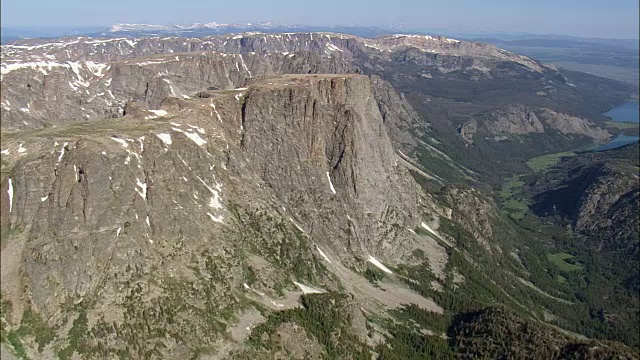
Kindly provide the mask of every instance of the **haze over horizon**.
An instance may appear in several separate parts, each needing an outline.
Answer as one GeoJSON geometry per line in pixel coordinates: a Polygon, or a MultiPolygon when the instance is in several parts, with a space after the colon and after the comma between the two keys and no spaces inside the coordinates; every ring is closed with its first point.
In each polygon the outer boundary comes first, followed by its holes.
{"type": "Polygon", "coordinates": [[[1,22],[3,28],[38,28],[105,27],[114,23],[183,24],[212,22],[223,23],[247,23],[273,21],[284,24],[326,25],[399,26],[414,29],[429,29],[445,31],[451,33],[473,32],[484,33],[498,32],[544,34],[559,34],[586,37],[637,39],[639,30],[638,19],[639,6],[637,1],[623,0],[607,2],[592,0],[578,2],[566,0],[553,1],[545,0],[524,4],[495,0],[479,2],[469,0],[439,1],[403,0],[393,2],[377,0],[357,0],[349,2],[330,0],[319,3],[301,3],[291,0],[281,0],[276,3],[253,0],[224,4],[190,0],[175,2],[167,0],[115,0],[108,2],[89,2],[78,0],[60,0],[54,3],[44,0],[25,1],[13,0],[2,0],[1,5],[1,22]]]}

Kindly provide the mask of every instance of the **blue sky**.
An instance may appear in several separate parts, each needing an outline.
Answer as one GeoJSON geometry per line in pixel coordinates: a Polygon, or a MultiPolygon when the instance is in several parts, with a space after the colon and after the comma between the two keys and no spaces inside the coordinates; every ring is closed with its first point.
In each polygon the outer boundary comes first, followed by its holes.
{"type": "Polygon", "coordinates": [[[361,25],[403,25],[410,28],[437,29],[450,33],[461,32],[515,32],[545,34],[562,34],[591,37],[620,38],[638,38],[638,0],[581,1],[565,0],[396,0],[229,0],[222,1],[174,0],[1,0],[1,15],[2,27],[67,27],[104,26],[114,23],[148,23],[159,24],[205,22],[214,21],[221,23],[241,23],[271,20],[289,24],[334,25],[354,24],[361,25]]]}

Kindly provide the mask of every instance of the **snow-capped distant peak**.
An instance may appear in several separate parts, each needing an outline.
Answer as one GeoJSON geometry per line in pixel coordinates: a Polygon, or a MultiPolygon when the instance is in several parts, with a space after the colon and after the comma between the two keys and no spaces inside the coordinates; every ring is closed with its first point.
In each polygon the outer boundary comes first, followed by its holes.
{"type": "Polygon", "coordinates": [[[282,28],[287,26],[271,21],[270,22],[239,24],[222,24],[214,22],[199,23],[179,25],[163,25],[141,24],[115,24],[108,27],[106,31],[108,33],[126,32],[147,31],[174,31],[197,30],[201,30],[212,29],[212,30],[228,28],[238,29],[259,28],[282,28]]]}
{"type": "Polygon", "coordinates": [[[115,24],[107,27],[107,32],[113,32],[136,31],[147,31],[154,30],[152,31],[163,30],[171,30],[171,28],[167,26],[160,25],[144,24],[115,24]]]}

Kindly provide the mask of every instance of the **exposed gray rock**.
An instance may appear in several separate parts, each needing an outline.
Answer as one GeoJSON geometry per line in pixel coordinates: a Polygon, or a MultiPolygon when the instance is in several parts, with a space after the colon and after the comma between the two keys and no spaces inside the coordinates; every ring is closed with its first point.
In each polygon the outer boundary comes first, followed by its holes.
{"type": "Polygon", "coordinates": [[[247,78],[290,73],[347,73],[374,64],[409,61],[418,64],[432,66],[443,72],[478,69],[487,72],[503,62],[513,62],[532,72],[555,71],[527,58],[506,52],[489,45],[454,40],[441,37],[402,35],[372,39],[334,33],[252,34],[224,35],[201,38],[183,38],[177,37],[130,39],[65,38],[53,40],[22,40],[10,45],[2,45],[2,128],[38,128],[70,122],[121,116],[127,101],[142,101],[153,109],[167,96],[188,96],[211,87],[227,89],[243,86],[247,78]]]}
{"type": "MultiPolygon", "coordinates": [[[[607,131],[596,126],[593,122],[580,118],[548,109],[539,109],[526,107],[520,104],[516,104],[484,114],[477,118],[482,121],[482,125],[495,135],[504,134],[514,134],[521,135],[533,133],[543,133],[551,129],[556,130],[565,135],[579,135],[589,137],[595,140],[606,140],[611,136],[607,131]]],[[[467,123],[462,126],[467,127],[464,133],[473,128],[472,123],[467,123]]]]}
{"type": "MultiPolygon", "coordinates": [[[[150,112],[132,103],[124,118],[69,125],[35,131],[3,134],[4,158],[1,201],[3,229],[10,233],[3,255],[11,253],[17,260],[5,271],[3,258],[2,296],[18,306],[34,309],[53,328],[70,328],[77,316],[88,316],[88,331],[102,331],[116,326],[122,334],[117,337],[88,336],[85,350],[98,354],[101,348],[119,349],[134,357],[153,349],[168,357],[180,358],[196,347],[211,346],[221,338],[230,319],[218,315],[240,312],[248,295],[277,303],[278,291],[297,291],[294,280],[315,288],[339,289],[340,275],[327,272],[328,261],[319,255],[322,248],[335,265],[361,267],[370,255],[391,266],[410,257],[415,248],[423,248],[423,238],[409,231],[420,223],[418,187],[403,167],[398,164],[368,77],[359,75],[288,75],[252,81],[245,89],[208,91],[189,99],[170,98],[161,104],[162,111],[150,112]],[[137,345],[129,348],[126,339],[137,345]],[[258,258],[263,266],[254,266],[258,258]]],[[[64,348],[64,334],[56,345],[64,348]]],[[[359,299],[367,292],[353,291],[359,299]]]]}

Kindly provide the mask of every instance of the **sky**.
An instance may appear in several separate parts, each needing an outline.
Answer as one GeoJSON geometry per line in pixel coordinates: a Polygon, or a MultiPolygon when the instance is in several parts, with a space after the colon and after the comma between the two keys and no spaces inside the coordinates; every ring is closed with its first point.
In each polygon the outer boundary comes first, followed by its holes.
{"type": "Polygon", "coordinates": [[[184,24],[198,22],[239,23],[274,21],[286,24],[335,25],[402,26],[415,29],[433,29],[445,33],[490,33],[494,32],[572,35],[586,37],[617,38],[638,38],[639,28],[639,0],[437,0],[241,0],[109,0],[105,1],[83,0],[0,0],[2,28],[21,27],[37,27],[41,28],[104,27],[116,23],[184,24]]]}

